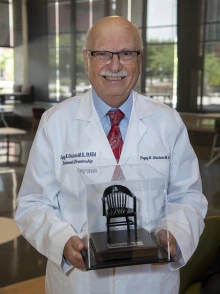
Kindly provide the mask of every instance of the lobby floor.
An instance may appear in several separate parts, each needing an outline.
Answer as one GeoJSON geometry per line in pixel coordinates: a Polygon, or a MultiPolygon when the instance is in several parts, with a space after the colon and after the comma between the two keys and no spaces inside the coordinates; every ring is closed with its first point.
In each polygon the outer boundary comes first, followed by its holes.
{"type": "MultiPolygon", "coordinates": [[[[46,258],[39,253],[21,236],[6,243],[0,244],[0,258],[1,262],[0,273],[0,288],[9,285],[37,277],[43,276],[45,274],[46,264],[46,258]]],[[[21,161],[21,165],[13,162],[9,165],[4,164],[5,156],[0,156],[0,217],[6,217],[13,218],[15,210],[15,203],[18,191],[21,183],[33,137],[29,132],[28,134],[24,135],[22,140],[23,150],[21,161]]],[[[198,146],[194,146],[195,151],[199,159],[200,168],[203,184],[203,191],[209,202],[209,206],[208,215],[220,215],[220,159],[207,168],[205,165],[209,159],[210,149],[209,147],[198,146]]]]}
{"type": "MultiPolygon", "coordinates": [[[[0,273],[0,288],[9,285],[44,275],[46,267],[46,258],[39,253],[21,236],[11,241],[1,244],[0,245],[0,258],[1,262],[0,273]]],[[[16,162],[17,158],[10,157],[10,164],[5,163],[6,159],[4,155],[0,155],[0,217],[9,218],[13,218],[16,206],[16,199],[22,180],[25,169],[25,165],[27,161],[30,148],[32,143],[33,137],[31,133],[23,136],[22,140],[23,150],[20,164],[16,162]]],[[[15,153],[17,146],[12,147],[11,152],[13,155],[13,147],[15,153]]]]}

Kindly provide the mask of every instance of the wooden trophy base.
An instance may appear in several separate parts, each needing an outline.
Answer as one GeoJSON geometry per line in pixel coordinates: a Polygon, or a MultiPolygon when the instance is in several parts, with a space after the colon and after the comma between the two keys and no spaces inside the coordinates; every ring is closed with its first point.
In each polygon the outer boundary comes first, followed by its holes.
{"type": "Polygon", "coordinates": [[[153,258],[157,258],[158,254],[158,247],[154,239],[153,235],[148,233],[145,229],[138,229],[137,232],[138,239],[136,241],[135,238],[134,230],[130,230],[130,232],[124,230],[110,231],[110,243],[108,243],[107,238],[107,232],[98,232],[90,234],[90,245],[95,257],[96,261],[101,263],[115,260],[134,259],[153,258]]]}

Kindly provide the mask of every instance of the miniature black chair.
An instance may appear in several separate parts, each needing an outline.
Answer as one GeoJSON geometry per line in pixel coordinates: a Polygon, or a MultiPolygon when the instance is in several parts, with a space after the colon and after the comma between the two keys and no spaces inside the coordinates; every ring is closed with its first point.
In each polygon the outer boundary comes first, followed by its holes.
{"type": "Polygon", "coordinates": [[[103,205],[103,216],[106,216],[107,220],[107,232],[108,242],[110,242],[110,227],[113,226],[122,226],[127,225],[127,230],[129,234],[130,232],[130,225],[134,225],[135,233],[135,240],[137,240],[137,230],[136,207],[136,198],[131,192],[129,189],[123,186],[119,185],[113,185],[105,189],[102,199],[103,205]],[[125,220],[126,221],[117,221],[111,222],[112,217],[113,218],[119,218],[124,216],[125,220]],[[129,198],[130,196],[133,200],[133,208],[127,207],[129,200],[128,196],[129,198]],[[133,221],[128,217],[133,217],[134,219],[133,221]]]}

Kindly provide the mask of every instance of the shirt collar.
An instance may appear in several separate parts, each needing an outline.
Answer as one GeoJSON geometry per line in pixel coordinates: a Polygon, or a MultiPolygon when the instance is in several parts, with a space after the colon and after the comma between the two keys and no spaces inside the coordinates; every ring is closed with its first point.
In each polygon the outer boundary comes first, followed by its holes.
{"type": "MultiPolygon", "coordinates": [[[[113,108],[104,102],[97,94],[94,90],[95,89],[92,89],[92,93],[93,101],[94,105],[100,120],[101,121],[108,112],[108,111],[116,109],[114,108],[113,108]]],[[[131,91],[131,92],[128,97],[128,99],[117,109],[120,109],[124,114],[125,116],[129,121],[131,112],[133,101],[133,91],[131,91]]]]}

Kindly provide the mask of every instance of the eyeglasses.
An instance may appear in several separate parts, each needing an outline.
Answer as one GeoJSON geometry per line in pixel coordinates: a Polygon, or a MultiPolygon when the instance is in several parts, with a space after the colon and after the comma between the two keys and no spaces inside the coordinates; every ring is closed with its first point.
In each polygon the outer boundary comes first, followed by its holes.
{"type": "Polygon", "coordinates": [[[124,61],[124,62],[132,60],[138,56],[140,55],[140,51],[123,51],[119,52],[101,51],[93,51],[87,50],[88,54],[89,54],[95,58],[96,59],[101,61],[105,61],[109,62],[113,57],[114,54],[117,54],[120,61],[124,61]]]}

